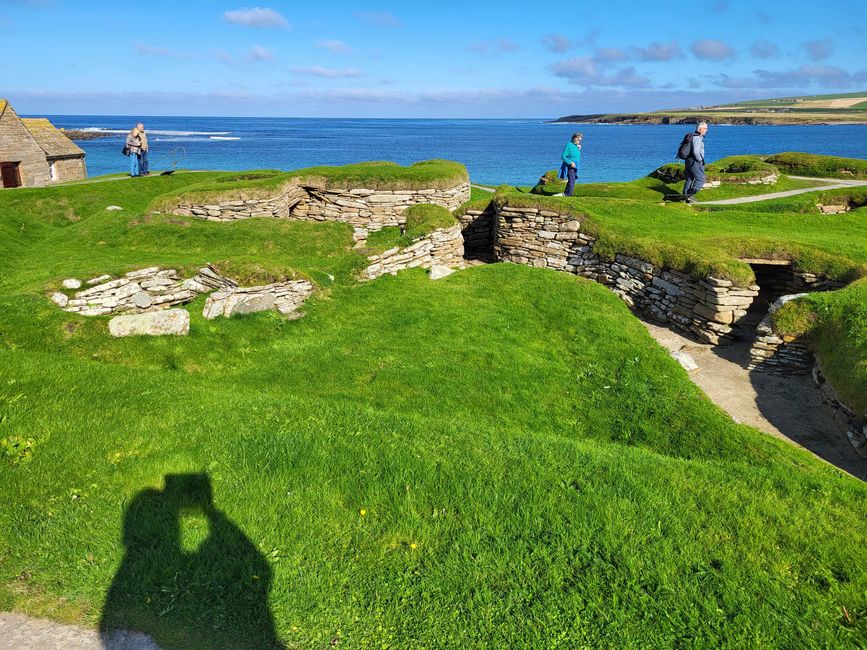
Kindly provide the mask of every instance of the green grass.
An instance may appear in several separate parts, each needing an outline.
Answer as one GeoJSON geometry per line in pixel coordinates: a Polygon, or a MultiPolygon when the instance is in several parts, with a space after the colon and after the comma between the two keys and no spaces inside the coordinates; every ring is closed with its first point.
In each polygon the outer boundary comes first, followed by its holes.
{"type": "Polygon", "coordinates": [[[826,178],[845,178],[862,179],[867,178],[867,160],[826,156],[796,152],[788,152],[766,157],[765,161],[773,165],[785,173],[793,175],[808,176],[826,178]]]}
{"type": "Polygon", "coordinates": [[[845,404],[855,411],[857,416],[862,417],[867,413],[867,281],[861,280],[839,291],[812,294],[804,298],[789,303],[775,313],[775,326],[782,333],[807,339],[821,359],[823,371],[845,404]]]}
{"type": "Polygon", "coordinates": [[[392,190],[454,187],[457,183],[469,181],[465,166],[459,163],[443,160],[427,160],[404,166],[389,162],[372,161],[340,166],[317,166],[286,172],[263,170],[251,172],[229,172],[216,177],[210,177],[195,185],[178,192],[161,196],[152,203],[150,208],[154,210],[168,210],[182,203],[198,204],[229,200],[271,197],[286,183],[304,183],[325,188],[348,189],[358,188],[392,190]]]}
{"type": "MultiPolygon", "coordinates": [[[[437,647],[856,647],[867,642],[867,486],[802,451],[735,422],[709,402],[617,297],[600,285],[563,274],[513,265],[477,266],[432,283],[420,269],[358,285],[351,274],[363,261],[347,225],[258,219],[225,224],[142,214],[160,193],[183,189],[181,177],[0,193],[0,443],[0,608],[95,625],[101,618],[150,633],[164,647],[192,647],[191,634],[210,647],[239,647],[277,634],[291,647],[437,647]],[[105,320],[60,312],[43,294],[61,279],[156,264],[193,268],[208,260],[250,273],[301,273],[336,279],[307,303],[303,320],[290,321],[269,313],[206,322],[201,299],[189,306],[192,323],[189,337],[112,339],[105,320]],[[204,473],[213,487],[213,508],[199,491],[175,489],[166,475],[204,473]]],[[[685,207],[603,198],[557,199],[515,194],[517,198],[588,211],[592,222],[642,244],[675,240],[730,255],[727,239],[757,219],[752,235],[763,241],[793,219],[794,240],[821,250],[840,245],[835,260],[864,257],[858,211],[812,226],[813,215],[695,214],[685,207]]],[[[419,215],[420,225],[446,216],[419,215]]]]}

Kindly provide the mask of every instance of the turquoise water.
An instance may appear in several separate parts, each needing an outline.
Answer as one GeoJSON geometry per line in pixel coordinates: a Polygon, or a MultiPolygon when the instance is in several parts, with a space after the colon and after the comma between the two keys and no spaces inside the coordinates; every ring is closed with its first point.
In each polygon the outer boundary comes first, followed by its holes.
{"type": "MultiPolygon", "coordinates": [[[[475,183],[530,185],[545,171],[559,166],[559,156],[570,135],[578,129],[585,134],[580,182],[629,180],[646,174],[665,162],[672,162],[680,139],[691,127],[667,125],[586,125],[548,124],[541,120],[453,120],[151,117],[142,118],[150,135],[152,168],[159,170],[176,164],[185,168],[231,170],[265,168],[288,170],[318,164],[337,165],[366,160],[390,160],[403,164],[430,158],[445,158],[465,163],[475,183]]],[[[801,151],[867,159],[867,126],[711,126],[706,145],[709,162],[733,154],[801,151]]],[[[128,170],[127,159],[120,154],[124,135],[139,118],[119,116],[48,116],[58,127],[114,131],[111,137],[78,143],[87,153],[88,172],[91,176],[128,170]]]]}

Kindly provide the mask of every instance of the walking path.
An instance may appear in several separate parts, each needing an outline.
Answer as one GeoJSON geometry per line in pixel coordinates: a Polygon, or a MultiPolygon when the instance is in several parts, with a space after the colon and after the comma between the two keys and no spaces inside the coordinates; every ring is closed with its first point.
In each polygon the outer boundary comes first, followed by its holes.
{"type": "Polygon", "coordinates": [[[844,188],[849,187],[867,186],[867,180],[850,180],[836,179],[816,178],[796,176],[789,176],[793,179],[826,182],[827,185],[818,186],[772,193],[721,200],[696,202],[695,205],[730,205],[756,202],[788,197],[806,193],[844,188]]]}
{"type": "Polygon", "coordinates": [[[867,481],[867,459],[861,457],[849,443],[844,426],[833,418],[829,408],[822,403],[819,393],[808,375],[779,376],[748,370],[750,340],[740,341],[728,346],[713,346],[692,341],[666,328],[644,322],[650,333],[660,344],[671,352],[683,351],[692,356],[699,368],[688,375],[711,399],[737,422],[751,426],[808,450],[817,456],[858,478],[867,481]]]}
{"type": "Polygon", "coordinates": [[[0,650],[160,650],[159,646],[148,636],[142,633],[118,631],[103,638],[97,630],[33,618],[17,613],[0,612],[0,650]]]}

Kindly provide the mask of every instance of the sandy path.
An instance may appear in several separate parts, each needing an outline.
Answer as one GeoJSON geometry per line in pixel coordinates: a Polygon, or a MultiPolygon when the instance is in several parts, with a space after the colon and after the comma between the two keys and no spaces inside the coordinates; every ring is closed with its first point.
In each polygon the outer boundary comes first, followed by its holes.
{"type": "Polygon", "coordinates": [[[867,459],[862,458],[849,443],[844,426],[833,418],[829,408],[823,404],[809,376],[779,376],[746,370],[750,341],[739,342],[728,346],[716,347],[695,342],[665,328],[644,322],[650,333],[660,344],[671,352],[682,350],[692,356],[699,368],[688,375],[706,394],[711,400],[726,411],[737,422],[748,425],[801,447],[861,480],[867,480],[867,459]]]}

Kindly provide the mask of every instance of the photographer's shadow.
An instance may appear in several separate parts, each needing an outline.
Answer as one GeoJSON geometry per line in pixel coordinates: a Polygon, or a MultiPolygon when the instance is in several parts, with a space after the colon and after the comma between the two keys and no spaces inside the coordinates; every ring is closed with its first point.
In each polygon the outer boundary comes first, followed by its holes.
{"type": "Polygon", "coordinates": [[[108,592],[99,628],[105,647],[112,648],[122,629],[147,633],[164,650],[175,648],[281,648],[268,604],[271,576],[270,566],[251,541],[214,505],[210,479],[207,474],[166,475],[164,490],[147,489],[137,494],[126,509],[123,527],[124,558],[108,592]],[[182,525],[193,532],[182,537],[182,525]],[[184,549],[192,543],[198,547],[184,549]]]}

